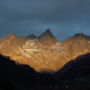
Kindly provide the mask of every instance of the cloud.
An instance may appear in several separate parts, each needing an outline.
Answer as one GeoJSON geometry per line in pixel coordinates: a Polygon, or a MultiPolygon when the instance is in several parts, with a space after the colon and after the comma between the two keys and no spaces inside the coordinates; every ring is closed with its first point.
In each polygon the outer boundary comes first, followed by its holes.
{"type": "Polygon", "coordinates": [[[70,36],[71,35],[77,32],[83,32],[87,34],[90,33],[90,25],[89,27],[90,21],[90,0],[0,0],[0,29],[1,31],[0,36],[2,36],[4,35],[12,32],[18,35],[25,36],[27,34],[35,32],[38,36],[44,29],[46,29],[50,27],[55,34],[58,38],[63,39],[70,36]]]}

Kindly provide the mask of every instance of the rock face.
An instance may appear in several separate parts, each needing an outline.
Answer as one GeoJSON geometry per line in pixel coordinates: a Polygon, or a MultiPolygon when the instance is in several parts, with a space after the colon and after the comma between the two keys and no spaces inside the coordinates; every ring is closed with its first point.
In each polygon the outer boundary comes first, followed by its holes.
{"type": "Polygon", "coordinates": [[[83,34],[77,34],[72,37],[69,38],[61,42],[62,41],[57,41],[55,37],[51,32],[50,30],[46,30],[43,34],[36,38],[36,36],[34,35],[30,35],[26,37],[19,37],[12,34],[1,39],[0,42],[0,53],[6,56],[8,56],[19,63],[24,64],[30,65],[33,68],[37,71],[56,71],[63,67],[68,61],[75,58],[80,55],[87,53],[89,53],[90,51],[90,37],[83,34]]]}

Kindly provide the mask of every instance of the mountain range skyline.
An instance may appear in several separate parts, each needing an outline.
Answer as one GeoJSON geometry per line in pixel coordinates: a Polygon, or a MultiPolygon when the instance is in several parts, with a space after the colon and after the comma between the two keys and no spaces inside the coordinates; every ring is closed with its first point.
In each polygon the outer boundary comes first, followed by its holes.
{"type": "Polygon", "coordinates": [[[16,36],[13,34],[8,35],[3,37],[0,41],[0,53],[3,55],[8,56],[12,59],[19,63],[24,64],[26,64],[32,67],[37,71],[47,70],[51,71],[55,71],[59,69],[69,61],[67,60],[70,60],[76,58],[76,57],[86,53],[89,53],[90,51],[90,36],[85,35],[82,33],[78,33],[74,35],[73,36],[68,38],[63,41],[60,41],[56,39],[56,38],[49,29],[48,29],[39,36],[38,37],[33,34],[30,35],[25,37],[16,36]],[[10,52],[11,51],[13,52],[10,52]],[[56,57],[53,57],[54,56],[56,57]]]}
{"type": "Polygon", "coordinates": [[[59,36],[57,37],[58,36],[54,34],[56,33],[53,33],[51,29],[47,28],[49,29],[47,29],[42,32],[38,34],[32,32],[27,34],[28,35],[18,35],[14,33],[9,33],[5,35],[1,36],[0,37],[1,40],[4,36],[6,36],[10,35],[22,37],[25,38],[23,37],[29,38],[27,37],[33,38],[37,38],[41,36],[41,35],[49,30],[52,35],[55,36],[55,37],[58,41],[64,41],[66,39],[78,34],[89,36],[90,36],[89,32],[88,34],[86,34],[82,32],[77,32],[73,34],[72,33],[69,37],[68,35],[67,37],[62,39],[61,36],[59,36]]]}
{"type": "Polygon", "coordinates": [[[62,40],[66,38],[71,36],[76,33],[85,33],[86,35],[90,35],[90,0],[0,0],[0,37],[4,36],[10,33],[13,33],[19,36],[25,36],[30,33],[35,33],[36,35],[40,35],[40,33],[41,33],[48,28],[50,28],[55,35],[58,39],[62,40]]]}

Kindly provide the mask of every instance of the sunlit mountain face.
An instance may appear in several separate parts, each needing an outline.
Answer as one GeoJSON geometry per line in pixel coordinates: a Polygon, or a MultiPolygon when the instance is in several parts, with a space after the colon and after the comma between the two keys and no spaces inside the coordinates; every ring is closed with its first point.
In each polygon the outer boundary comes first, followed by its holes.
{"type": "Polygon", "coordinates": [[[15,61],[21,64],[25,64],[30,66],[31,67],[35,70],[39,72],[47,71],[50,72],[55,72],[59,70],[61,68],[68,62],[73,59],[74,59],[79,56],[83,54],[89,53],[90,51],[90,37],[85,35],[82,33],[78,33],[71,37],[66,39],[63,41],[58,41],[56,38],[49,29],[48,29],[39,36],[33,35],[35,34],[30,34],[25,37],[20,37],[13,34],[8,35],[3,37],[0,41],[0,53],[5,56],[8,56],[15,61]]]}

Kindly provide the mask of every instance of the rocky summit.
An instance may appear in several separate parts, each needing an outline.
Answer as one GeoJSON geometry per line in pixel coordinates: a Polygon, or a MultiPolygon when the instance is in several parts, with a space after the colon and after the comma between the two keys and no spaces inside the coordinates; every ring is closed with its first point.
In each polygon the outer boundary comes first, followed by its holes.
{"type": "Polygon", "coordinates": [[[38,37],[32,33],[33,34],[29,34],[29,35],[25,37],[28,39],[32,39],[30,40],[35,39],[38,37]]]}
{"type": "Polygon", "coordinates": [[[48,29],[38,37],[38,39],[41,43],[48,44],[53,44],[57,41],[54,35],[53,35],[49,29],[48,29]]]}
{"type": "Polygon", "coordinates": [[[73,59],[81,55],[86,53],[90,53],[90,36],[87,36],[81,33],[76,34],[73,36],[63,41],[58,41],[54,35],[53,35],[49,29],[48,29],[38,37],[37,36],[33,34],[29,35],[26,37],[20,37],[13,34],[7,35],[9,36],[4,36],[0,41],[0,54],[7,56],[8,56],[17,63],[24,64],[28,65],[34,69],[39,72],[46,71],[50,72],[54,71],[58,71],[61,68],[68,62],[73,59]]]}

